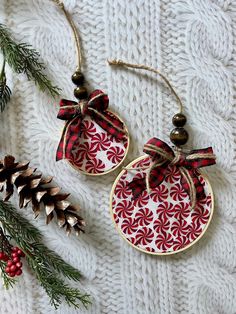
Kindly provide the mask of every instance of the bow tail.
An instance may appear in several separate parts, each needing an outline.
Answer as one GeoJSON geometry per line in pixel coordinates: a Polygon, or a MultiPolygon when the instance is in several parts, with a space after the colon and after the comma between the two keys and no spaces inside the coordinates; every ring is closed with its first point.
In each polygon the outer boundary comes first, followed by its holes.
{"type": "Polygon", "coordinates": [[[165,174],[166,168],[158,167],[154,164],[146,174],[144,178],[140,178],[134,179],[128,184],[128,186],[132,191],[133,195],[133,199],[135,199],[139,197],[142,193],[144,191],[147,189],[148,193],[150,193],[150,190],[153,189],[162,183],[165,177],[165,174]]]}
{"type": "Polygon", "coordinates": [[[155,188],[162,183],[165,177],[168,166],[168,163],[166,162],[161,161],[161,162],[157,164],[155,163],[151,166],[150,170],[147,172],[146,179],[146,184],[148,193],[150,193],[150,190],[155,188]]]}
{"type": "Polygon", "coordinates": [[[78,139],[81,129],[81,118],[77,116],[73,119],[65,124],[62,134],[57,150],[56,157],[56,161],[63,159],[66,159],[71,160],[72,158],[72,151],[75,143],[78,139]]]}
{"type": "Polygon", "coordinates": [[[127,138],[127,131],[125,130],[124,123],[108,111],[104,111],[101,113],[96,110],[91,110],[90,108],[91,112],[91,116],[101,128],[107,131],[108,133],[109,134],[119,140],[122,140],[127,138]]]}
{"type": "Polygon", "coordinates": [[[139,179],[135,179],[131,181],[128,185],[128,186],[132,191],[132,195],[133,195],[132,199],[134,200],[138,198],[146,188],[146,183],[145,178],[137,178],[139,179]]]}
{"type": "Polygon", "coordinates": [[[183,187],[183,188],[188,194],[189,195],[192,207],[193,208],[196,206],[197,200],[202,199],[206,196],[205,193],[203,184],[200,181],[198,177],[198,173],[194,170],[188,170],[185,168],[181,167],[180,169],[181,175],[182,173],[181,179],[181,183],[183,187]]]}

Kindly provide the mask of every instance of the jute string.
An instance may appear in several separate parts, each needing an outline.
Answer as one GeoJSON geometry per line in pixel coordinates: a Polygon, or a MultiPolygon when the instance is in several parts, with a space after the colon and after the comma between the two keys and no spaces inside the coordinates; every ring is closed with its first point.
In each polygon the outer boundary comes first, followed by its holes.
{"type": "Polygon", "coordinates": [[[176,92],[174,88],[171,84],[169,80],[158,70],[148,66],[141,64],[134,64],[128,63],[118,59],[113,59],[115,60],[107,60],[109,65],[120,66],[124,66],[130,68],[139,69],[149,71],[159,75],[163,80],[169,88],[176,98],[177,101],[179,105],[179,112],[182,113],[183,111],[183,104],[180,98],[176,92]]]}
{"type": "MultiPolygon", "coordinates": [[[[157,160],[153,162],[151,166],[146,167],[128,168],[123,169],[130,170],[148,170],[146,176],[146,183],[147,191],[150,192],[150,176],[153,169],[157,167],[161,166],[168,161],[173,165],[177,164],[181,157],[181,149],[175,149],[175,158],[160,148],[149,144],[145,144],[145,149],[156,153],[160,156],[157,160]]],[[[107,60],[109,65],[118,66],[122,66],[135,69],[139,69],[149,71],[159,75],[169,88],[175,97],[178,103],[179,107],[179,113],[183,113],[183,104],[180,98],[172,85],[168,79],[158,70],[148,66],[141,64],[134,64],[122,61],[123,60],[115,59],[113,60],[107,60]]],[[[189,194],[191,203],[193,209],[196,205],[196,188],[192,177],[187,169],[183,167],[178,167],[181,174],[185,179],[189,186],[189,194]]],[[[211,154],[207,154],[195,153],[197,154],[192,154],[186,157],[187,160],[206,158],[215,158],[215,155],[211,154]]]]}
{"type": "Polygon", "coordinates": [[[79,35],[73,20],[69,12],[66,10],[63,2],[59,0],[52,0],[62,11],[64,14],[73,32],[73,34],[76,46],[77,56],[77,66],[76,70],[80,72],[81,72],[82,64],[82,57],[80,41],[79,35]]]}

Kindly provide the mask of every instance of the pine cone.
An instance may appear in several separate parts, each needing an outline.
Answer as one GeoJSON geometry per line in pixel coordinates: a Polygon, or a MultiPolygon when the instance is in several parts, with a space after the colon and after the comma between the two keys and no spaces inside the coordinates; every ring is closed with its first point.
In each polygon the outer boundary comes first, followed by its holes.
{"type": "Polygon", "coordinates": [[[13,194],[15,186],[19,195],[19,204],[20,208],[26,207],[31,202],[33,210],[37,218],[42,208],[44,208],[47,216],[46,223],[49,224],[56,215],[58,226],[66,229],[67,234],[71,234],[72,227],[78,236],[80,232],[84,232],[82,228],[85,224],[84,220],[77,214],[77,210],[67,199],[69,195],[60,193],[60,187],[52,187],[48,185],[52,182],[52,177],[43,178],[42,173],[36,172],[36,169],[29,167],[29,162],[23,162],[19,163],[15,162],[15,158],[12,156],[5,156],[4,160],[0,160],[0,192],[5,191],[4,201],[8,201],[13,194]]]}

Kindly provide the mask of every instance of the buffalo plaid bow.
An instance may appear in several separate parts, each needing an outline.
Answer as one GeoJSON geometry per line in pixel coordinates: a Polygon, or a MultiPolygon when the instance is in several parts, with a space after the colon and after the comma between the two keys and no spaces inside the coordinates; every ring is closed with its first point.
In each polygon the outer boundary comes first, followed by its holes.
{"type": "Polygon", "coordinates": [[[212,165],[216,163],[215,156],[211,147],[203,149],[193,150],[188,153],[186,153],[179,151],[174,152],[166,143],[156,138],[152,138],[144,145],[144,152],[151,156],[153,161],[152,165],[149,168],[145,178],[135,179],[129,183],[129,186],[132,190],[134,199],[138,197],[146,187],[148,190],[154,188],[161,184],[165,177],[168,165],[172,164],[179,168],[181,175],[181,182],[184,190],[189,194],[193,209],[196,204],[196,199],[201,199],[205,197],[204,187],[198,177],[197,169],[203,167],[212,165]]]}
{"type": "Polygon", "coordinates": [[[81,100],[79,103],[69,100],[62,99],[60,102],[60,109],[57,117],[62,120],[68,120],[65,125],[57,151],[56,158],[57,161],[63,159],[71,159],[71,153],[73,149],[75,143],[80,135],[81,131],[82,120],[85,115],[89,115],[96,123],[110,134],[116,138],[121,140],[126,137],[126,131],[122,122],[116,117],[107,111],[109,103],[108,96],[99,90],[94,90],[90,95],[87,100],[81,100]]]}

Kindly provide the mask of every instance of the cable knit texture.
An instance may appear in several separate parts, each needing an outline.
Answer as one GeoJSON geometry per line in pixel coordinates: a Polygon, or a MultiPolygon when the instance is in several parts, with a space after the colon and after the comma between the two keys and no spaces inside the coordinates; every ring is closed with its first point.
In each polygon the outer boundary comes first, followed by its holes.
{"type": "MultiPolygon", "coordinates": [[[[143,63],[159,69],[167,75],[184,101],[189,124],[190,141],[188,146],[198,148],[212,145],[217,156],[218,165],[208,170],[216,196],[216,206],[213,220],[205,237],[191,249],[182,254],[165,258],[149,256],[135,250],[120,238],[111,221],[109,210],[109,192],[118,171],[101,178],[86,177],[78,173],[65,162],[55,162],[55,152],[64,123],[56,119],[58,102],[39,92],[32,82],[27,81],[24,75],[17,75],[7,69],[13,93],[12,101],[1,116],[0,151],[14,154],[21,159],[28,159],[46,174],[51,174],[65,191],[70,191],[73,199],[81,205],[83,215],[87,221],[87,233],[78,239],[73,236],[69,238],[53,224],[45,226],[43,217],[34,222],[45,234],[47,245],[55,250],[67,261],[80,269],[84,275],[83,281],[77,286],[92,295],[93,304],[87,312],[75,310],[63,304],[57,312],[50,305],[46,294],[31,272],[25,271],[15,288],[7,291],[0,287],[0,313],[9,314],[53,313],[134,314],[178,313],[195,314],[236,314],[236,212],[235,208],[236,200],[235,186],[236,180],[236,108],[235,104],[236,68],[236,1],[232,0],[68,0],[64,3],[72,14],[81,35],[85,63],[84,71],[91,90],[97,88],[104,90],[109,94],[112,109],[122,115],[130,131],[132,143],[127,162],[141,154],[143,145],[151,136],[157,136],[167,141],[171,125],[171,117],[177,110],[175,100],[154,75],[145,72],[111,68],[106,63],[107,58],[120,58],[128,62],[143,63]]],[[[13,31],[17,39],[29,42],[39,51],[47,66],[47,71],[53,81],[62,88],[62,97],[71,98],[74,88],[70,78],[75,69],[75,48],[71,33],[65,18],[58,8],[48,0],[9,0],[0,2],[0,17],[13,31]]],[[[32,220],[32,214],[30,210],[23,212],[32,220]]]]}

